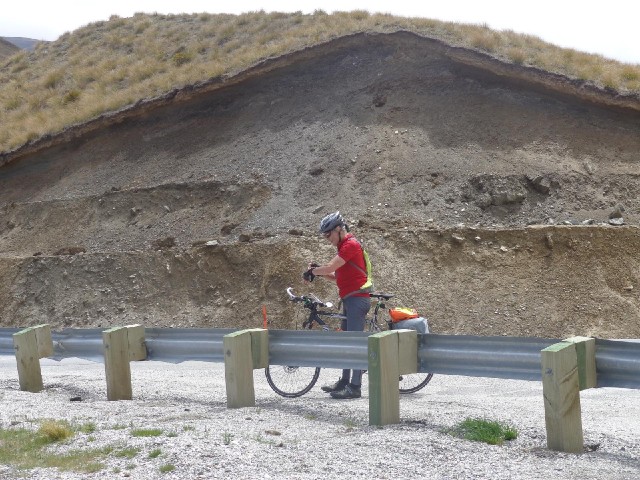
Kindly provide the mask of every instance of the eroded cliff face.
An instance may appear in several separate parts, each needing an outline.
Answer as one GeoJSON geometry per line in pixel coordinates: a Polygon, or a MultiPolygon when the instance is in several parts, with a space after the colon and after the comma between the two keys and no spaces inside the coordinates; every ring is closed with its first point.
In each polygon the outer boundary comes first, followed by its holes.
{"type": "MultiPolygon", "coordinates": [[[[348,37],[264,63],[247,72],[148,101],[6,155],[0,173],[0,279],[0,317],[3,325],[26,325],[49,322],[54,325],[107,326],[135,321],[152,326],[260,326],[260,306],[267,305],[274,326],[292,326],[297,319],[283,292],[291,284],[301,291],[300,274],[309,260],[327,261],[334,252],[314,234],[321,215],[340,208],[371,250],[378,288],[396,293],[399,302],[416,306],[430,317],[435,332],[499,335],[637,337],[640,333],[637,291],[640,139],[640,104],[635,98],[616,96],[538,71],[502,64],[489,58],[405,33],[348,37]]],[[[331,285],[313,284],[316,293],[336,297],[331,285]]]]}

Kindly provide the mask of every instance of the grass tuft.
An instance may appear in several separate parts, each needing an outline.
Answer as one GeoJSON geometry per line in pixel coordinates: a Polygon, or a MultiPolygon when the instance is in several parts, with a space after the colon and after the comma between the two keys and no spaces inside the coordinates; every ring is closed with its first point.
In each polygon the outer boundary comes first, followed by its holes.
{"type": "Polygon", "coordinates": [[[222,436],[224,445],[229,445],[231,442],[234,436],[232,433],[227,432],[223,432],[222,436]]]}
{"type": "Polygon", "coordinates": [[[97,425],[93,422],[88,422],[88,423],[81,425],[77,427],[77,431],[87,434],[89,434],[94,433],[97,429],[97,425]]]}
{"type": "Polygon", "coordinates": [[[172,57],[172,60],[175,66],[178,67],[190,62],[193,60],[194,56],[193,54],[187,51],[176,52],[172,57]]]}
{"type": "Polygon", "coordinates": [[[47,443],[52,443],[62,441],[73,436],[74,432],[73,430],[67,422],[50,420],[46,420],[41,423],[38,433],[41,434],[47,443]]]}
{"type": "Polygon", "coordinates": [[[160,436],[163,434],[163,430],[159,429],[133,429],[130,434],[134,437],[153,437],[160,436]]]}
{"type": "Polygon", "coordinates": [[[154,449],[148,454],[148,458],[156,458],[160,456],[161,454],[161,450],[159,449],[154,449]]]}
{"type": "Polygon", "coordinates": [[[72,89],[64,94],[63,99],[63,104],[67,104],[75,102],[79,99],[80,95],[80,91],[76,89],[72,89]]]}
{"type": "Polygon", "coordinates": [[[135,457],[140,452],[140,448],[136,447],[126,447],[122,449],[115,452],[114,453],[115,456],[120,458],[124,458],[131,459],[135,457]]]}
{"type": "Polygon", "coordinates": [[[469,440],[482,442],[493,445],[501,445],[504,441],[508,441],[516,439],[518,434],[515,428],[498,422],[479,418],[467,418],[448,431],[452,435],[469,440]]]}

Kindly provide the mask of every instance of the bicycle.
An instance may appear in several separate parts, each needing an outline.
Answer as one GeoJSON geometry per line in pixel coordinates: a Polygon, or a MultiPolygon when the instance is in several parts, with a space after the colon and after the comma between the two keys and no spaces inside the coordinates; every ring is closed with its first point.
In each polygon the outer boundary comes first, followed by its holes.
{"type": "MultiPolygon", "coordinates": [[[[314,387],[319,377],[321,369],[320,367],[305,367],[272,365],[264,369],[268,384],[277,394],[287,398],[295,398],[304,395],[314,387]]],[[[321,308],[333,308],[332,302],[323,302],[315,296],[296,296],[290,286],[286,291],[291,301],[298,303],[302,303],[304,308],[310,310],[308,318],[302,324],[302,329],[312,329],[316,324],[326,331],[332,329],[322,318],[343,320],[347,317],[335,311],[320,310],[321,308]]],[[[433,377],[433,373],[417,373],[402,375],[399,379],[399,391],[403,394],[415,393],[425,387],[433,377]]],[[[392,298],[394,294],[378,293],[370,293],[369,296],[376,299],[373,315],[366,318],[365,325],[365,331],[372,332],[381,332],[384,328],[379,321],[379,312],[386,309],[386,302],[392,298]]],[[[391,329],[392,321],[387,321],[387,327],[391,329]]]]}

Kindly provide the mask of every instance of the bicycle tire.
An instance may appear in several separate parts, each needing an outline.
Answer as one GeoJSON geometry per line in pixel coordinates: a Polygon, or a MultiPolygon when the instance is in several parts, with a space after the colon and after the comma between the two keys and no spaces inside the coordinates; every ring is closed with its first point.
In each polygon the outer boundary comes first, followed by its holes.
{"type": "Polygon", "coordinates": [[[317,367],[303,367],[291,366],[271,365],[265,368],[265,375],[269,385],[275,393],[286,398],[294,398],[302,396],[311,390],[316,383],[319,377],[321,368],[317,367]]]}
{"type": "Polygon", "coordinates": [[[401,394],[409,394],[414,393],[418,391],[427,386],[427,385],[431,380],[433,376],[433,373],[416,373],[412,374],[406,374],[401,376],[399,380],[399,390],[401,394]]]}

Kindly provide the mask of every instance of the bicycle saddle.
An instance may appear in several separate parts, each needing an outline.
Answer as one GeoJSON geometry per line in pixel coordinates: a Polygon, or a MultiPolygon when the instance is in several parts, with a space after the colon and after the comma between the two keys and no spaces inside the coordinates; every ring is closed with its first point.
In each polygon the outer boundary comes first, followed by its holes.
{"type": "Polygon", "coordinates": [[[393,294],[388,294],[380,292],[371,292],[370,295],[370,297],[375,297],[381,299],[388,300],[394,296],[393,294]]]}

